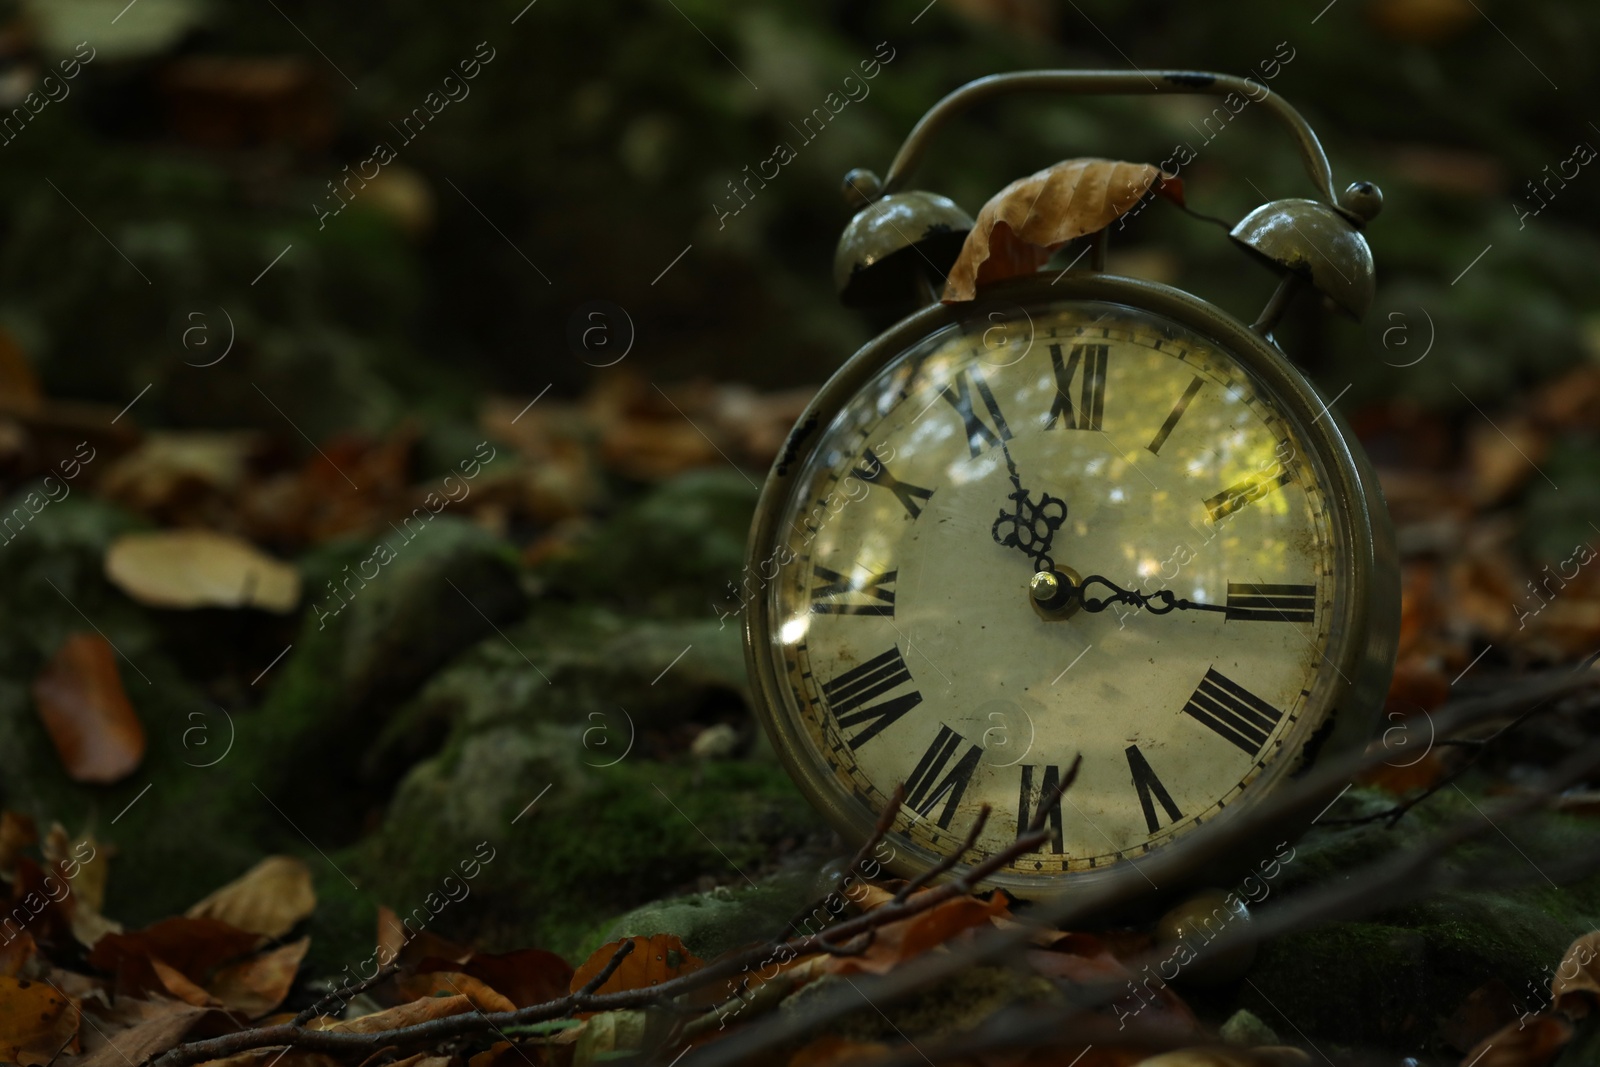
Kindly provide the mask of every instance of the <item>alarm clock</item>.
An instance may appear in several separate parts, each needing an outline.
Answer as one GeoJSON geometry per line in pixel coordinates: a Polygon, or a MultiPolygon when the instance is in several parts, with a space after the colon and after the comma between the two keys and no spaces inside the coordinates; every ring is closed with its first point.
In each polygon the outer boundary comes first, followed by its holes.
{"type": "Polygon", "coordinates": [[[972,82],[940,101],[914,128],[882,182],[863,170],[846,178],[861,207],[841,237],[834,275],[846,304],[869,305],[920,293],[923,305],[853,354],[810,402],[768,475],[749,537],[748,568],[770,579],[745,607],[742,632],[757,712],[790,776],[847,842],[865,841],[899,786],[904,800],[889,835],[891,869],[906,877],[994,856],[1040,820],[1050,839],[993,873],[988,882],[1026,899],[1055,896],[1126,874],[1156,849],[1186,852],[1190,886],[1214,883],[1305,828],[1329,795],[1285,811],[1244,845],[1219,856],[1198,830],[1270,804],[1286,782],[1369,741],[1393,670],[1399,630],[1399,579],[1391,524],[1371,465],[1341,420],[1275,342],[1272,329],[1295,292],[1308,286],[1356,318],[1373,299],[1373,258],[1361,230],[1382,204],[1376,186],[1357,181],[1338,196],[1318,138],[1294,109],[1259,83],[1209,72],[1050,72],[1002,74],[972,82]],[[933,291],[974,223],[952,202],[929,192],[900,190],[934,132],[973,103],[1014,92],[1246,94],[1293,133],[1320,199],[1270,201],[1248,214],[1230,233],[1236,245],[1283,276],[1253,324],[1176,287],[1104,272],[1105,230],[1087,267],[999,281],[960,303],[937,303],[933,291]],[[988,821],[966,847],[984,806],[988,821]],[[1057,788],[1080,758],[1071,788],[1057,788]]]}

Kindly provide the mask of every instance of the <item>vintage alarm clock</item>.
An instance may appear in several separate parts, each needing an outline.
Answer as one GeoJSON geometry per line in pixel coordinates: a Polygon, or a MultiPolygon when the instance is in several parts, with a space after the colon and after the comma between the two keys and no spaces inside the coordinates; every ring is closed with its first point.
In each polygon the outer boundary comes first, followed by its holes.
{"type": "MultiPolygon", "coordinates": [[[[1294,290],[1308,284],[1355,318],[1373,299],[1373,258],[1360,230],[1382,203],[1376,186],[1359,181],[1337,196],[1323,147],[1299,113],[1260,84],[1221,74],[1174,72],[1021,72],[976,80],[941,100],[914,128],[883,180],[856,170],[847,181],[867,201],[843,233],[834,275],[846,303],[873,303],[922,289],[924,305],[856,352],[810,402],[766,480],[749,542],[749,572],[768,580],[745,607],[744,639],[759,715],[788,771],[811,801],[851,843],[866,839],[898,784],[906,797],[890,837],[893,870],[911,877],[959,852],[982,805],[992,813],[967,860],[990,856],[1014,842],[1080,755],[1079,777],[1044,817],[1053,839],[998,871],[990,882],[1022,897],[1050,897],[1127,871],[1153,850],[1191,849],[1193,884],[1213,883],[1256,858],[1246,849],[1219,857],[1191,836],[1197,828],[1255,808],[1316,762],[1360,748],[1369,740],[1393,670],[1399,627],[1399,583],[1391,523],[1368,460],[1340,419],[1274,341],[1271,330],[1294,290]],[[1103,272],[1104,235],[1089,267],[997,282],[968,303],[936,304],[929,278],[947,272],[972,221],[947,198],[901,189],[934,132],[973,103],[1015,92],[1244,94],[1291,130],[1320,198],[1266,202],[1231,230],[1237,245],[1284,277],[1253,325],[1178,288],[1103,272]]],[[[1250,847],[1263,853],[1313,819],[1322,802],[1287,814],[1250,847]]]]}

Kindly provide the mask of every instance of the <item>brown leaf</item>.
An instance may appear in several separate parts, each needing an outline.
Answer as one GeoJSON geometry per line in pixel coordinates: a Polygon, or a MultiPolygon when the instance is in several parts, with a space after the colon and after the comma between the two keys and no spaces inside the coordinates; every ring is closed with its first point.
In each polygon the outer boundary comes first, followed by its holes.
{"type": "Polygon", "coordinates": [[[457,944],[423,929],[412,933],[390,908],[380,905],[378,909],[377,930],[377,960],[381,966],[386,966],[398,958],[401,963],[414,968],[431,957],[457,965],[462,964],[473,955],[471,949],[457,944]]]}
{"type": "Polygon", "coordinates": [[[271,1046],[266,1048],[250,1050],[226,1057],[203,1062],[199,1067],[340,1067],[340,1060],[326,1054],[278,1046],[271,1046]]]}
{"type": "Polygon", "coordinates": [[[206,1007],[219,1006],[219,1002],[206,990],[192,981],[180,971],[155,956],[151,956],[146,959],[149,966],[164,992],[177,999],[196,1006],[206,1007]]]}
{"type": "Polygon", "coordinates": [[[316,902],[310,870],[302,860],[288,856],[272,856],[264,859],[233,881],[221,887],[188,909],[185,914],[192,918],[211,918],[225,922],[239,929],[273,938],[282,937],[313,912],[316,902]]]}
{"type": "Polygon", "coordinates": [[[1463,1052],[1475,1046],[1488,1035],[1519,1018],[1515,996],[1504,982],[1494,979],[1471,992],[1439,1029],[1439,1035],[1454,1051],[1463,1052]]]}
{"type": "Polygon", "coordinates": [[[207,988],[221,1003],[254,1019],[268,1014],[280,1005],[292,986],[300,964],[309,946],[310,938],[306,937],[250,959],[227,965],[215,972],[207,988]]]}
{"type": "Polygon", "coordinates": [[[890,1054],[890,1047],[878,1042],[865,1042],[836,1035],[824,1035],[801,1048],[790,1057],[787,1067],[842,1067],[854,1062],[875,1062],[890,1054]]]}
{"type": "Polygon", "coordinates": [[[0,976],[0,1060],[21,1064],[25,1067],[46,1064],[76,1039],[79,1010],[69,999],[46,983],[0,976]]]}
{"type": "MultiPolygon", "coordinates": [[[[521,1008],[548,1002],[566,995],[574,972],[565,959],[554,953],[539,949],[528,949],[501,954],[474,953],[459,970],[483,982],[521,1008]]],[[[425,961],[417,970],[426,971],[430,969],[425,961]]]]}
{"type": "Polygon", "coordinates": [[[41,719],[68,774],[74,781],[107,784],[123,779],[139,765],[147,746],[144,729],[127,697],[116,667],[116,653],[107,640],[96,633],[74,632],[67,639],[34,682],[33,693],[41,719]]]}
{"type": "MultiPolygon", "coordinates": [[[[431,1055],[424,1053],[419,1053],[394,1062],[390,1067],[448,1067],[457,1061],[452,1057],[431,1055]]],[[[508,1042],[496,1042],[490,1051],[497,1049],[510,1050],[513,1046],[508,1042]]],[[[471,1062],[476,1065],[480,1057],[485,1054],[473,1057],[471,1062]]],[[[526,1063],[525,1058],[522,1062],[526,1063]]]]}
{"type": "Polygon", "coordinates": [[[442,995],[459,995],[467,997],[477,1009],[486,1012],[513,1011],[516,1006],[506,997],[482,981],[465,973],[437,970],[396,979],[395,987],[401,997],[411,1000],[442,995]]]}
{"type": "Polygon", "coordinates": [[[31,935],[26,931],[22,931],[8,941],[0,942],[0,977],[16,977],[37,953],[37,946],[31,935]]]}
{"type": "Polygon", "coordinates": [[[372,1014],[319,1027],[329,1031],[356,1033],[373,1033],[401,1028],[440,1018],[476,1011],[469,998],[460,995],[447,997],[428,997],[372,1014]]]}
{"type": "Polygon", "coordinates": [[[1527,1023],[1520,1019],[1508,1024],[1482,1041],[1463,1057],[1461,1064],[1466,1067],[1542,1067],[1554,1057],[1572,1036],[1572,1025],[1557,1015],[1539,1014],[1527,1023]]]}
{"type": "Polygon", "coordinates": [[[81,1058],[71,1061],[72,1067],[127,1067],[128,1063],[140,1064],[179,1045],[203,1019],[226,1019],[219,1011],[164,998],[150,1001],[121,998],[116,1019],[123,1025],[109,1024],[104,1020],[95,1026],[84,1026],[83,1038],[85,1053],[81,1058]]]}
{"type": "MultiPolygon", "coordinates": [[[[652,936],[631,938],[635,947],[597,992],[612,993],[646,988],[700,969],[704,963],[688,951],[679,938],[670,934],[657,934],[652,936]]],[[[569,984],[569,991],[575,992],[581,989],[603,969],[622,944],[623,939],[606,944],[594,952],[575,972],[569,984]]]]}
{"type": "Polygon", "coordinates": [[[1064,161],[1012,183],[984,204],[950,272],[942,299],[946,303],[973,300],[980,286],[1005,278],[1035,272],[1049,259],[1050,253],[1072,239],[1101,230],[1136,207],[1152,188],[1178,203],[1182,204],[1182,182],[1149,165],[1090,158],[1064,161]]]}
{"type": "Polygon", "coordinates": [[[818,966],[823,972],[844,975],[863,973],[885,974],[902,962],[939,946],[966,930],[991,925],[992,918],[1008,914],[1004,896],[997,892],[987,900],[972,896],[954,897],[912,917],[887,924],[880,928],[871,946],[861,955],[828,958],[818,966]]]}
{"type": "Polygon", "coordinates": [[[1554,1008],[1576,1017],[1582,1017],[1600,1007],[1600,931],[1592,931],[1576,939],[1567,950],[1551,981],[1551,990],[1554,1008]]]}
{"type": "Polygon", "coordinates": [[[115,975],[118,993],[137,995],[140,991],[158,991],[165,988],[150,960],[155,957],[196,984],[203,984],[215,967],[251,952],[261,944],[263,938],[213,919],[176,917],[160,921],[139,931],[106,934],[90,951],[87,958],[92,967],[115,975]]]}
{"type": "Polygon", "coordinates": [[[178,609],[252,607],[280,614],[291,612],[300,599],[301,575],[296,567],[267,555],[240,537],[203,529],[181,529],[118,536],[107,550],[104,561],[105,576],[131,598],[147,606],[178,609]]]}
{"type": "Polygon", "coordinates": [[[10,879],[14,871],[17,858],[23,850],[37,843],[38,837],[34,821],[29,816],[8,810],[0,811],[0,878],[10,879]]]}
{"type": "Polygon", "coordinates": [[[1288,1046],[1261,1046],[1253,1048],[1244,1048],[1221,1046],[1200,1046],[1170,1051],[1139,1061],[1136,1067],[1296,1067],[1310,1062],[1310,1056],[1301,1049],[1288,1046]]]}

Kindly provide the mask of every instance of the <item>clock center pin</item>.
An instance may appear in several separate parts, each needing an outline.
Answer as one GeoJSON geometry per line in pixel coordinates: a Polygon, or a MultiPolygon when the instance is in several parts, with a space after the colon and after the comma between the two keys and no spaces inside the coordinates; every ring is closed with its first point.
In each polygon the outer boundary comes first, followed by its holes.
{"type": "Polygon", "coordinates": [[[1061,621],[1074,615],[1082,606],[1081,598],[1076,594],[1082,583],[1082,577],[1072,568],[1058,565],[1051,569],[1037,571],[1029,581],[1029,599],[1036,612],[1047,621],[1061,621]]]}

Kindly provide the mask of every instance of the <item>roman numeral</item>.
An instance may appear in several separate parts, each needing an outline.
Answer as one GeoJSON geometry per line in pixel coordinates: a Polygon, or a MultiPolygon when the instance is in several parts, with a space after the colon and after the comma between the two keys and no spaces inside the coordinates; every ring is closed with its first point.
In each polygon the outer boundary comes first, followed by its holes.
{"type": "Polygon", "coordinates": [[[1151,767],[1137,745],[1130,745],[1125,751],[1133,781],[1137,791],[1149,832],[1153,834],[1159,830],[1160,822],[1155,810],[1155,802],[1159,802],[1171,822],[1181,819],[1183,815],[1151,767]]]}
{"type": "Polygon", "coordinates": [[[976,368],[969,368],[956,377],[954,393],[948,386],[941,389],[941,396],[952,405],[963,421],[972,457],[976,458],[989,448],[996,447],[1011,439],[1012,435],[994,397],[982,375],[976,368]],[[994,423],[992,430],[975,411],[972,395],[967,379],[969,375],[978,394],[982,399],[994,423]]]}
{"type": "Polygon", "coordinates": [[[1274,491],[1291,480],[1291,472],[1286,468],[1275,474],[1256,474],[1246,478],[1204,501],[1210,521],[1214,524],[1230,516],[1249,504],[1274,491]]]}
{"type": "Polygon", "coordinates": [[[868,484],[890,489],[914,520],[918,517],[922,509],[919,501],[926,501],[931,498],[933,490],[901,482],[892,475],[872,451],[864,453],[862,464],[854,468],[853,475],[868,484]]]}
{"type": "Polygon", "coordinates": [[[922,701],[921,693],[916,691],[896,696],[870,707],[864,705],[913,680],[897,646],[841,674],[822,686],[823,693],[841,731],[858,727],[864,727],[848,739],[851,750],[858,749],[922,701]]]}
{"type": "Polygon", "coordinates": [[[818,564],[812,571],[821,584],[813,586],[811,613],[820,614],[893,616],[895,595],[893,590],[885,587],[894,583],[897,576],[897,570],[865,575],[844,575],[818,564]],[[847,597],[857,593],[864,594],[864,598],[855,602],[840,602],[836,597],[847,597]]]}
{"type": "Polygon", "coordinates": [[[1282,713],[1214,669],[1209,670],[1183,711],[1250,755],[1257,754],[1281,718],[1282,713]]]}
{"type": "MultiPolygon", "coordinates": [[[[1059,767],[1021,765],[1020,770],[1020,783],[1017,826],[1017,836],[1021,838],[1037,816],[1039,806],[1045,799],[1053,796],[1060,785],[1061,772],[1059,767]]],[[[1056,795],[1054,805],[1048,816],[1052,837],[1049,843],[1049,851],[1057,855],[1064,854],[1062,802],[1064,798],[1056,795]]]]}
{"type": "Polygon", "coordinates": [[[1049,345],[1057,386],[1046,428],[1055,429],[1059,418],[1066,429],[1100,430],[1104,404],[1109,345],[1101,344],[1074,344],[1064,362],[1060,344],[1049,345]],[[1080,404],[1075,411],[1071,398],[1073,380],[1082,369],[1080,404]]]}
{"type": "Polygon", "coordinates": [[[1153,454],[1157,454],[1185,412],[1190,403],[1204,384],[1203,379],[1197,374],[1182,394],[1147,447],[1153,454]]]}
{"type": "Polygon", "coordinates": [[[939,733],[921,758],[906,783],[906,804],[922,816],[928,816],[933,807],[943,798],[944,806],[936,822],[941,829],[948,829],[962,797],[980,762],[982,749],[974,744],[950,767],[951,761],[964,739],[942,723],[939,733]]]}
{"type": "Polygon", "coordinates": [[[1230,583],[1228,585],[1225,620],[1258,621],[1314,622],[1315,613],[1316,587],[1312,585],[1230,583]]]}

